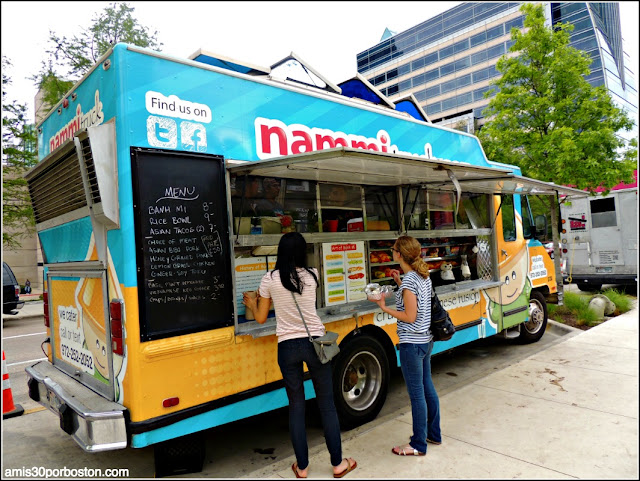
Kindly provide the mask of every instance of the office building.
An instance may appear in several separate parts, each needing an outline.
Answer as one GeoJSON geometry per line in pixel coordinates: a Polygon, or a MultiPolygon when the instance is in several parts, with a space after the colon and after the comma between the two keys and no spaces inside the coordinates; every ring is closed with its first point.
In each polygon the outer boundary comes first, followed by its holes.
{"type": "MultiPolygon", "coordinates": [[[[387,29],[379,43],[357,55],[357,71],[392,100],[413,94],[426,112],[432,122],[473,133],[484,121],[482,111],[490,102],[483,94],[491,88],[490,81],[501,74],[496,69],[497,60],[508,52],[513,43],[510,32],[512,27],[523,28],[524,17],[520,11],[521,2],[481,3],[464,2],[405,31],[395,34],[387,29]]],[[[624,51],[620,25],[620,11],[618,3],[555,3],[543,2],[548,25],[567,22],[574,25],[569,45],[588,53],[593,60],[587,80],[594,86],[605,85],[618,106],[625,107],[633,117],[637,116],[637,88],[629,57],[624,51]]],[[[623,133],[625,137],[637,136],[637,126],[632,133],[623,133]]]]}

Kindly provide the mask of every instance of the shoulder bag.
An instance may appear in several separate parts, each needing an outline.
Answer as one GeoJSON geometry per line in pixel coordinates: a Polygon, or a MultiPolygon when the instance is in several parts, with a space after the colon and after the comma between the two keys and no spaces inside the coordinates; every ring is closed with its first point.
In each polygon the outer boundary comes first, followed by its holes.
{"type": "Polygon", "coordinates": [[[431,331],[435,341],[447,341],[455,334],[455,328],[447,311],[442,306],[435,292],[435,289],[432,288],[431,309],[431,331]]]}
{"type": "Polygon", "coordinates": [[[337,343],[338,333],[330,331],[326,331],[325,335],[315,338],[312,337],[304,319],[303,315],[293,292],[291,292],[293,299],[300,314],[303,323],[319,359],[322,364],[328,363],[334,357],[338,354],[340,350],[337,343]]]}

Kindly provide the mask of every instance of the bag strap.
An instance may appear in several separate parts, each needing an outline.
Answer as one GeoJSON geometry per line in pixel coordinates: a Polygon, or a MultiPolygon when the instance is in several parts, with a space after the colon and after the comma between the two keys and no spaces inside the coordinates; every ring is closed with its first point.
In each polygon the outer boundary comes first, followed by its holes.
{"type": "Polygon", "coordinates": [[[309,338],[309,340],[313,342],[313,337],[312,337],[304,319],[304,317],[295,297],[294,293],[290,291],[295,304],[301,317],[301,319],[308,334],[309,338]]]}

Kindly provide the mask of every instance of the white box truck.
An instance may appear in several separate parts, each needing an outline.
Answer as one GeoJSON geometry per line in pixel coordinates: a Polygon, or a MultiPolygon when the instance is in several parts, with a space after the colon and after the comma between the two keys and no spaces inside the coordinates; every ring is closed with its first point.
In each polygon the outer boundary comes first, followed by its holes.
{"type": "Polygon", "coordinates": [[[575,283],[580,290],[599,290],[603,284],[619,284],[630,285],[637,284],[638,266],[638,194],[636,169],[634,173],[634,182],[630,184],[622,183],[616,186],[605,196],[567,197],[561,204],[563,255],[566,265],[563,275],[567,283],[575,283]]]}

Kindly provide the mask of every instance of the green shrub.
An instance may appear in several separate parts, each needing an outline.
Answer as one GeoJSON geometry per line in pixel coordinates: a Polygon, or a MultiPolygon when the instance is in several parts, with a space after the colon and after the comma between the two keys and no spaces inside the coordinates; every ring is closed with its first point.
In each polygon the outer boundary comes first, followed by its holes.
{"type": "Polygon", "coordinates": [[[620,313],[628,312],[632,306],[631,299],[625,294],[615,289],[606,289],[603,293],[606,297],[610,299],[616,306],[616,310],[620,313]]]}

